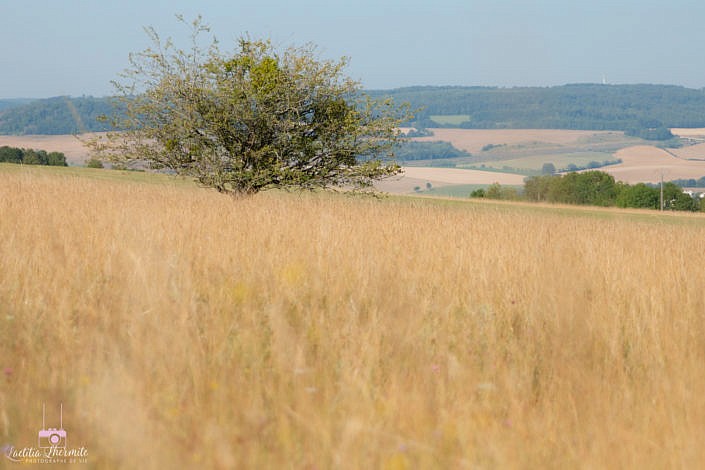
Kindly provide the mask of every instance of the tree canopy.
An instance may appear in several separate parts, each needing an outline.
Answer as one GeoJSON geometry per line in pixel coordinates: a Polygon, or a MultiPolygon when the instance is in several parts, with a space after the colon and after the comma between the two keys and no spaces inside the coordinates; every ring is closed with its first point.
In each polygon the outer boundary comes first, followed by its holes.
{"type": "Polygon", "coordinates": [[[666,128],[679,127],[705,127],[705,89],[698,90],[669,85],[626,85],[572,84],[552,87],[522,87],[510,88],[488,87],[414,87],[369,92],[372,96],[389,97],[411,104],[412,108],[425,107],[416,115],[414,126],[430,128],[438,127],[485,128],[543,128],[629,131],[631,135],[654,140],[663,140],[672,137],[666,128]],[[434,117],[446,115],[467,116],[468,121],[457,123],[434,121],[434,117]]]}
{"type": "Polygon", "coordinates": [[[332,61],[319,59],[313,46],[293,47],[278,51],[269,41],[242,37],[233,53],[222,52],[216,40],[206,48],[200,47],[200,36],[209,30],[199,19],[194,21],[191,49],[186,51],[174,47],[171,41],[162,41],[154,29],[147,29],[153,43],[153,47],[130,57],[130,66],[122,76],[124,82],[114,82],[126,112],[117,115],[112,125],[126,131],[113,134],[108,146],[96,145],[97,150],[106,151],[115,159],[147,162],[152,166],[195,178],[201,184],[227,193],[247,194],[270,188],[330,188],[369,189],[374,181],[399,172],[401,168],[392,161],[394,147],[399,137],[398,125],[408,117],[407,108],[395,106],[391,100],[375,101],[362,95],[360,84],[342,75],[348,60],[332,61]]]}

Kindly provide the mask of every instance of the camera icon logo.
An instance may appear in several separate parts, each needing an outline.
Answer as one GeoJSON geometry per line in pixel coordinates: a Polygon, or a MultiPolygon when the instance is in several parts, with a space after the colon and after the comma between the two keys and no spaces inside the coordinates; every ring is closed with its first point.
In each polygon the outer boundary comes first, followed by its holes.
{"type": "Polygon", "coordinates": [[[66,438],[67,434],[63,427],[63,403],[61,406],[60,428],[46,428],[45,423],[45,405],[43,405],[43,423],[42,428],[38,433],[38,448],[50,448],[55,447],[62,448],[66,448],[66,438]]]}
{"type": "Polygon", "coordinates": [[[66,431],[62,429],[49,428],[38,431],[39,448],[48,448],[55,447],[66,448],[66,431]]]}

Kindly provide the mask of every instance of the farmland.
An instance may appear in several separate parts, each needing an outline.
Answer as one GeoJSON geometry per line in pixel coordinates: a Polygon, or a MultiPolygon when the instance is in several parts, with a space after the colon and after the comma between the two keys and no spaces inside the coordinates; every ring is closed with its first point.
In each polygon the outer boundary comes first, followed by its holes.
{"type": "Polygon", "coordinates": [[[89,150],[82,141],[100,134],[85,134],[80,136],[68,135],[24,135],[20,136],[8,135],[0,135],[0,146],[7,146],[21,148],[62,152],[66,155],[69,165],[83,165],[89,154],[89,150]]]}
{"type": "MultiPolygon", "coordinates": [[[[521,186],[524,175],[540,171],[544,163],[553,163],[558,170],[572,164],[583,167],[593,162],[621,159],[622,163],[600,168],[620,180],[630,183],[659,181],[662,172],[665,179],[698,178],[705,176],[705,144],[695,144],[676,149],[662,150],[643,140],[626,136],[622,132],[602,131],[549,130],[484,130],[462,129],[433,129],[434,136],[414,139],[420,141],[445,141],[471,153],[472,157],[449,160],[454,168],[438,168],[448,161],[442,160],[420,160],[405,168],[405,176],[377,185],[380,189],[394,193],[412,193],[416,187],[423,188],[429,183],[435,188],[463,185],[487,185],[497,182],[503,185],[521,186]]],[[[83,165],[88,155],[88,150],[81,141],[95,134],[76,137],[69,135],[47,136],[0,136],[0,145],[65,152],[70,165],[83,165]]],[[[694,129],[673,129],[676,134],[695,139],[705,131],[694,129]]]]}
{"type": "Polygon", "coordinates": [[[428,180],[436,187],[458,184],[480,184],[476,174],[474,178],[468,173],[466,179],[446,177],[440,178],[441,173],[449,175],[463,169],[484,170],[484,183],[512,184],[510,174],[525,175],[540,172],[544,164],[551,163],[559,170],[572,164],[580,168],[622,159],[621,163],[602,166],[600,170],[612,174],[618,180],[630,183],[659,181],[662,173],[666,179],[697,178],[705,175],[705,144],[697,144],[698,135],[705,135],[702,130],[676,129],[676,134],[691,138],[692,145],[667,150],[661,149],[642,139],[626,136],[622,132],[531,129],[527,130],[495,130],[449,129],[432,129],[433,136],[415,138],[414,140],[430,142],[437,140],[449,142],[458,148],[470,152],[473,156],[453,159],[418,160],[410,163],[415,168],[407,168],[407,174],[414,179],[407,184],[398,183],[397,188],[406,190],[428,180]],[[450,166],[454,168],[429,168],[433,166],[450,166]]]}
{"type": "Polygon", "coordinates": [[[705,431],[705,377],[700,373],[705,357],[703,216],[406,198],[363,199],[324,194],[299,195],[273,192],[237,200],[162,176],[113,172],[110,180],[95,178],[101,171],[0,165],[0,326],[0,392],[3,440],[32,443],[37,431],[22,424],[37,422],[38,404],[47,399],[47,410],[63,402],[65,423],[73,443],[85,443],[94,468],[550,468],[701,467],[705,461],[700,435],[705,431]],[[154,177],[158,184],[136,179],[154,177]]]}

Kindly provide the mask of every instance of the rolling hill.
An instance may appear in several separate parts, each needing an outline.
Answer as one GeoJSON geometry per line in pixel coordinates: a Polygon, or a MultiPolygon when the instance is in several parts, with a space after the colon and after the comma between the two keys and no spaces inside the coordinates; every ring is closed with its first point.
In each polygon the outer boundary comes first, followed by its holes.
{"type": "MultiPolygon", "coordinates": [[[[414,87],[389,90],[373,90],[366,92],[375,98],[392,97],[398,103],[408,102],[413,109],[422,109],[416,113],[414,126],[429,128],[445,127],[487,129],[567,129],[635,131],[652,129],[705,127],[705,91],[669,85],[613,85],[577,84],[552,87],[505,88],[489,87],[414,87]]],[[[107,130],[105,124],[95,120],[99,115],[112,113],[111,99],[88,97],[57,97],[40,100],[0,100],[0,134],[67,134],[107,130]]]]}

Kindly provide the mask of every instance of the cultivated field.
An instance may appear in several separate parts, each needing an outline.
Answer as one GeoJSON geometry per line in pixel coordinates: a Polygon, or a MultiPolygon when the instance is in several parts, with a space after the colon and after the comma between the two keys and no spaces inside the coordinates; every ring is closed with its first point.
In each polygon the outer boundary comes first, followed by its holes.
{"type": "Polygon", "coordinates": [[[69,165],[84,165],[85,162],[89,155],[89,150],[82,142],[98,134],[84,134],[79,136],[69,135],[34,135],[16,136],[0,135],[0,146],[6,146],[31,149],[62,152],[66,155],[69,165]]]}
{"type": "MultiPolygon", "coordinates": [[[[705,160],[700,161],[677,158],[673,150],[668,151],[650,146],[634,146],[619,151],[614,155],[623,161],[622,163],[601,168],[601,170],[613,175],[616,180],[629,183],[646,182],[659,182],[663,173],[664,180],[685,179],[692,178],[697,179],[705,175],[705,160]]],[[[685,147],[681,152],[689,147],[685,147]]]]}
{"type": "Polygon", "coordinates": [[[505,185],[515,185],[522,186],[524,177],[516,174],[449,168],[416,167],[404,167],[402,175],[375,184],[376,188],[389,193],[408,193],[413,192],[415,187],[425,188],[427,183],[431,183],[433,187],[441,187],[453,185],[489,185],[496,182],[505,185]]]}
{"type": "Polygon", "coordinates": [[[237,200],[186,184],[136,182],[130,174],[108,180],[83,177],[80,170],[0,166],[0,444],[31,445],[36,441],[42,402],[52,411],[62,402],[69,445],[88,448],[88,468],[620,468],[699,468],[705,465],[705,374],[705,279],[705,217],[644,212],[406,199],[376,199],[273,193],[237,200]]]}
{"type": "MultiPolygon", "coordinates": [[[[501,170],[507,167],[519,170],[538,170],[545,163],[552,163],[559,169],[572,163],[582,167],[591,161],[622,159],[622,164],[604,166],[598,169],[614,175],[617,180],[629,183],[660,181],[662,172],[666,180],[685,178],[699,178],[705,175],[705,144],[698,144],[675,149],[664,150],[650,145],[645,145],[646,141],[625,136],[620,132],[573,131],[569,130],[489,130],[433,129],[434,136],[415,139],[426,141],[440,140],[450,142],[455,146],[473,153],[473,159],[461,158],[453,160],[459,168],[484,166],[501,170]],[[490,144],[495,147],[483,152],[482,148],[490,144]]],[[[675,134],[694,139],[703,138],[705,130],[697,129],[673,129],[675,134]]],[[[423,179],[423,175],[415,173],[416,178],[423,179]]]]}
{"type": "Polygon", "coordinates": [[[496,130],[474,129],[453,129],[440,128],[431,130],[434,136],[418,138],[413,139],[420,141],[449,141],[456,147],[474,154],[481,152],[483,147],[489,144],[496,145],[529,145],[545,147],[580,146],[590,143],[595,147],[602,143],[616,141],[624,141],[623,133],[610,131],[557,130],[541,129],[500,129],[496,130]]]}

